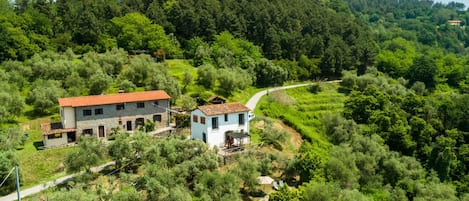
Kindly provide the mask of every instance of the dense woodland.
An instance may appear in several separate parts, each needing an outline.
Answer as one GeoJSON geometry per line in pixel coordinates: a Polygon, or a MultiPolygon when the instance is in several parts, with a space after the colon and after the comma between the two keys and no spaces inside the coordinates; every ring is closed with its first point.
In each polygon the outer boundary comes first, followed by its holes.
{"type": "MultiPolygon", "coordinates": [[[[0,178],[4,178],[18,159],[16,148],[24,142],[18,125],[22,118],[32,119],[57,113],[57,97],[111,93],[121,89],[126,91],[164,89],[173,97],[173,104],[180,104],[186,109],[193,108],[200,96],[207,96],[207,91],[229,97],[235,92],[252,87],[281,86],[284,82],[342,78],[339,92],[346,95],[343,111],[311,117],[321,123],[311,126],[327,139],[327,143],[318,142],[309,132],[310,127],[297,127],[282,107],[294,109],[294,103],[271,101],[261,110],[266,116],[283,120],[301,133],[305,141],[293,158],[285,159],[266,155],[256,161],[253,153],[242,156],[234,168],[219,172],[220,159],[202,143],[174,138],[153,141],[140,134],[134,136],[120,135],[106,148],[91,139],[84,139],[65,160],[67,172],[87,171],[101,160],[112,159],[117,161],[119,174],[110,177],[108,182],[118,181],[113,190],[102,186],[88,187],[89,178],[51,193],[49,198],[55,200],[239,200],[256,193],[256,176],[273,172],[271,167],[260,164],[273,164],[286,181],[299,180],[298,188],[282,188],[269,196],[273,200],[469,200],[469,58],[466,54],[469,46],[469,13],[461,3],[441,4],[426,0],[252,0],[160,0],[156,1],[136,0],[105,1],[101,0],[20,0],[14,1],[0,0],[0,171],[0,178]],[[186,70],[181,78],[169,75],[166,59],[186,59],[197,69],[196,77],[186,70]],[[461,26],[447,24],[448,20],[462,20],[461,26]],[[80,152],[93,153],[92,159],[81,157],[80,152]],[[188,91],[188,85],[197,85],[196,91],[188,91]],[[149,54],[130,55],[143,50],[149,54]]],[[[275,130],[264,130],[261,140],[275,146],[285,138],[275,130]]],[[[14,189],[14,181],[11,177],[0,190],[3,195],[14,189]]],[[[318,84],[307,93],[315,93],[322,88],[318,84]]]]}

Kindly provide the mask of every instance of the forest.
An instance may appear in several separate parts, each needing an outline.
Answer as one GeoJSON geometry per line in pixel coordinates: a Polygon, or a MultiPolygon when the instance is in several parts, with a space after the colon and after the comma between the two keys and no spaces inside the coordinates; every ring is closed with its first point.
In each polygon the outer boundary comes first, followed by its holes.
{"type": "MultiPolygon", "coordinates": [[[[293,153],[286,155],[286,134],[276,129],[253,129],[252,133],[263,145],[276,150],[280,154],[248,152],[237,157],[237,162],[225,168],[216,152],[202,143],[174,137],[153,140],[142,133],[130,136],[121,132],[106,148],[98,141],[85,138],[61,158],[66,173],[84,172],[91,173],[65,185],[46,192],[47,199],[57,200],[249,200],[260,192],[256,176],[273,174],[291,184],[292,188],[282,188],[269,194],[271,200],[469,200],[469,55],[469,12],[462,3],[441,4],[428,0],[235,0],[156,0],[94,0],[0,0],[0,178],[5,178],[12,166],[23,163],[21,146],[33,142],[22,134],[30,131],[23,125],[41,118],[58,119],[57,98],[108,93],[163,89],[172,97],[172,104],[189,111],[212,95],[221,95],[233,101],[239,101],[249,92],[290,83],[320,81],[310,87],[273,94],[262,100],[255,112],[259,119],[251,123],[281,121],[302,135],[303,144],[293,153]],[[102,175],[92,174],[89,168],[109,160],[117,161],[116,168],[102,175]],[[341,83],[332,87],[321,81],[339,79],[341,83]],[[89,158],[83,157],[83,152],[90,153],[89,158]],[[450,25],[449,20],[459,22],[450,25]]],[[[15,191],[14,178],[10,177],[0,191],[4,195],[15,191]]],[[[32,200],[43,200],[40,194],[32,200]]]]}

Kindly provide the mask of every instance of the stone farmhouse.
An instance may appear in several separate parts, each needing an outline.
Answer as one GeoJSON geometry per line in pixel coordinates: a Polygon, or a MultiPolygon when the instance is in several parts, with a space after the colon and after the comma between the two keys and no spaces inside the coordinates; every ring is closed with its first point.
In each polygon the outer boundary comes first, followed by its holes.
{"type": "Polygon", "coordinates": [[[148,119],[154,122],[157,129],[169,126],[170,118],[169,107],[170,109],[170,97],[164,90],[151,91],[102,95],[59,98],[60,112],[61,122],[41,124],[43,135],[43,143],[46,148],[64,145],[78,141],[80,135],[94,136],[100,138],[104,138],[112,134],[114,129],[118,129],[129,132],[132,132],[142,126],[148,119]]]}
{"type": "Polygon", "coordinates": [[[230,148],[243,145],[243,143],[248,143],[250,139],[249,136],[249,131],[250,109],[243,104],[235,102],[236,103],[217,104],[200,106],[191,113],[191,138],[201,140],[208,144],[211,147],[215,146],[225,148],[230,148]]]}

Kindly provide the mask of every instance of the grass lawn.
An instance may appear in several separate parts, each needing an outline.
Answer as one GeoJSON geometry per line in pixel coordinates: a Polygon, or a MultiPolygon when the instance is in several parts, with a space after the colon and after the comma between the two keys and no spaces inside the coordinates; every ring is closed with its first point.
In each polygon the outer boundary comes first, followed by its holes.
{"type": "Polygon", "coordinates": [[[63,161],[66,155],[75,148],[71,147],[60,148],[45,150],[38,151],[32,142],[30,142],[25,145],[23,149],[18,152],[18,154],[20,161],[19,168],[20,166],[22,185],[25,187],[29,187],[45,182],[58,178],[62,176],[66,175],[64,170],[63,161]]]}
{"type": "Polygon", "coordinates": [[[339,85],[335,83],[332,84],[326,83],[321,84],[322,91],[316,94],[314,94],[308,91],[308,87],[302,87],[285,90],[286,94],[294,99],[293,104],[291,105],[285,105],[274,100],[271,95],[263,97],[255,110],[255,115],[265,115],[272,118],[280,119],[285,123],[300,133],[305,140],[309,141],[320,151],[326,151],[331,144],[328,141],[327,136],[325,136],[323,132],[322,117],[325,114],[339,113],[343,111],[343,107],[346,96],[343,94],[337,91],[339,85]]]}
{"type": "Polygon", "coordinates": [[[182,85],[182,80],[184,76],[185,71],[188,70],[189,70],[190,74],[193,76],[194,80],[197,78],[197,68],[194,67],[190,62],[190,60],[178,59],[173,59],[169,60],[165,60],[168,65],[168,70],[170,75],[178,78],[181,82],[182,85]]]}

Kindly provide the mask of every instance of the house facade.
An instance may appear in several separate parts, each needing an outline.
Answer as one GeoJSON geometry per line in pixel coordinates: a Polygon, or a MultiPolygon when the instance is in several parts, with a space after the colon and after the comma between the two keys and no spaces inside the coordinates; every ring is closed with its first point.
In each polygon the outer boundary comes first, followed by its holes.
{"type": "Polygon", "coordinates": [[[227,103],[225,104],[217,104],[200,106],[195,110],[191,112],[191,138],[201,140],[208,144],[211,147],[216,146],[229,148],[233,146],[242,146],[243,143],[249,143],[249,117],[250,109],[240,103],[227,103]]]}
{"type": "Polygon", "coordinates": [[[155,91],[151,91],[128,93],[111,94],[107,95],[87,96],[63,98],[59,99],[61,122],[55,123],[42,124],[44,147],[50,147],[64,145],[68,143],[76,142],[80,135],[95,136],[93,137],[103,138],[108,136],[117,130],[132,132],[143,126],[147,120],[153,121],[156,128],[161,128],[169,126],[170,117],[169,113],[170,101],[170,96],[164,91],[159,90],[155,91]]]}

